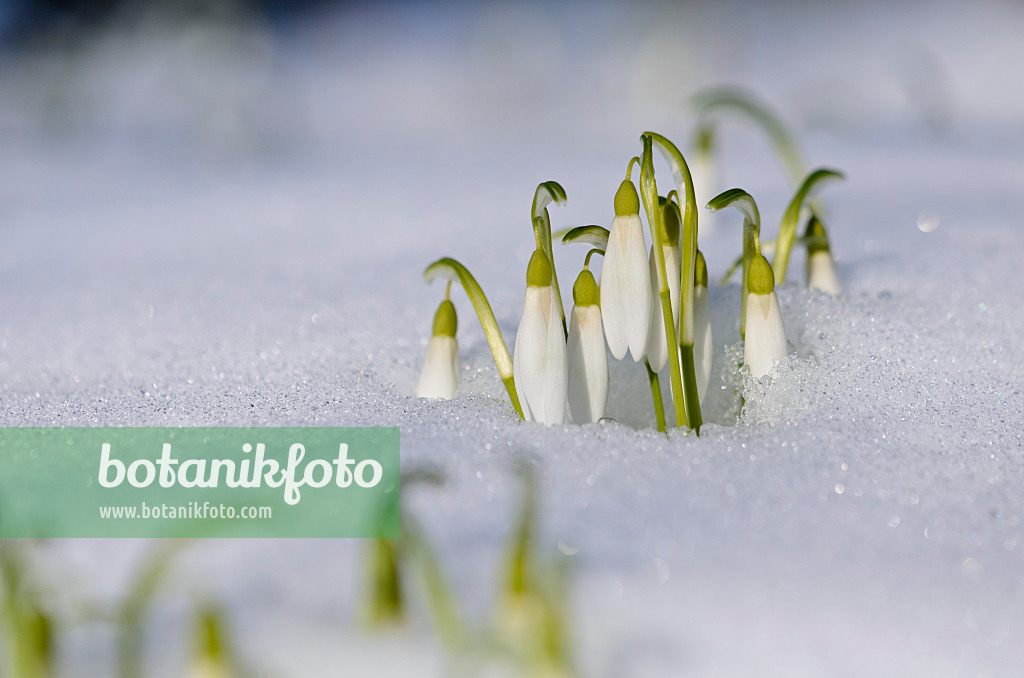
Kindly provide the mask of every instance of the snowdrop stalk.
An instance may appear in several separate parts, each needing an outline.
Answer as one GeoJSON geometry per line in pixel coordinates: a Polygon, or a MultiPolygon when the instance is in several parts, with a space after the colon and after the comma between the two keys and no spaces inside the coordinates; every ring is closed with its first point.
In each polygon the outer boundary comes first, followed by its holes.
{"type": "Polygon", "coordinates": [[[563,332],[567,337],[567,330],[563,304],[554,263],[550,217],[547,208],[548,203],[565,204],[567,195],[561,185],[554,181],[546,181],[537,186],[531,210],[535,239],[543,250],[552,266],[553,289],[557,306],[560,314],[563,332]]]}
{"type": "Polygon", "coordinates": [[[426,356],[417,389],[417,397],[450,399],[455,396],[458,383],[458,347],[456,339],[457,319],[456,310],[449,297],[451,282],[449,282],[445,299],[440,305],[434,317],[432,337],[429,342],[426,356]]]}
{"type": "Polygon", "coordinates": [[[749,368],[754,378],[759,378],[770,373],[775,363],[781,361],[788,354],[787,343],[780,307],[774,288],[774,274],[765,257],[758,253],[753,258],[749,266],[746,335],[744,345],[744,362],[749,368]]]}
{"type": "MultiPolygon", "coordinates": [[[[685,160],[676,146],[666,138],[653,132],[645,132],[645,150],[649,143],[658,149],[669,166],[676,186],[677,196],[686,196],[680,240],[681,249],[680,270],[680,311],[678,327],[678,337],[681,386],[686,425],[699,433],[702,418],[694,364],[694,286],[697,250],[698,227],[697,206],[692,176],[685,160]]],[[[673,364],[673,353],[669,352],[669,365],[673,364]]],[[[653,180],[653,161],[650,174],[653,180]]],[[[677,425],[683,420],[677,416],[677,425]]],[[[674,328],[670,338],[676,333],[674,328]]]]}
{"type": "Polygon", "coordinates": [[[835,268],[835,263],[830,251],[827,235],[823,226],[818,218],[812,215],[808,221],[805,233],[805,238],[807,245],[806,279],[808,287],[813,290],[817,290],[833,296],[839,296],[842,292],[842,285],[835,268]]]}
{"type": "Polygon", "coordinates": [[[450,280],[458,280],[469,298],[480,322],[499,373],[513,407],[522,419],[524,415],[519,399],[514,379],[512,359],[505,343],[490,305],[482,289],[469,271],[459,262],[451,258],[444,257],[429,265],[424,272],[424,277],[428,283],[440,276],[450,280]]]}
{"type": "Polygon", "coordinates": [[[838,171],[827,169],[819,169],[807,175],[791,200],[782,218],[776,243],[776,248],[773,260],[773,271],[776,280],[780,285],[785,283],[790,253],[795,239],[797,226],[801,211],[810,192],[817,187],[824,181],[830,179],[842,179],[843,175],[838,171]]]}
{"type": "MultiPolygon", "coordinates": [[[[661,208],[662,214],[662,248],[672,308],[672,324],[678,326],[680,285],[679,216],[678,208],[670,199],[665,201],[661,208]]],[[[663,314],[652,311],[650,334],[647,347],[647,358],[652,370],[656,373],[663,369],[668,359],[668,347],[663,314]]],[[[654,248],[652,244],[649,260],[650,278],[654,293],[658,294],[658,267],[654,248]]],[[[669,197],[676,192],[672,191],[669,197]]]]}
{"type": "Polygon", "coordinates": [[[573,422],[577,424],[593,423],[599,421],[604,415],[607,403],[609,380],[608,360],[602,325],[599,289],[593,275],[589,270],[589,258],[600,250],[591,250],[586,257],[584,268],[578,276],[573,288],[574,305],[569,324],[567,355],[569,365],[568,388],[568,400],[573,422]]]}
{"type": "Polygon", "coordinates": [[[566,343],[553,285],[552,267],[543,249],[539,248],[534,251],[527,269],[527,285],[522,316],[516,337],[513,358],[514,381],[525,419],[550,425],[565,424],[565,408],[567,392],[568,371],[566,343]]]}
{"type": "Polygon", "coordinates": [[[700,401],[704,401],[709,383],[712,364],[713,346],[710,318],[708,280],[706,263],[703,254],[698,251],[694,293],[694,318],[695,332],[693,349],[697,387],[700,401]]]}
{"type": "Polygon", "coordinates": [[[755,254],[760,255],[760,244],[759,240],[760,222],[759,212],[753,198],[746,192],[741,189],[735,188],[720,193],[706,205],[712,211],[718,211],[730,205],[734,206],[744,215],[743,234],[743,261],[741,291],[741,317],[740,330],[741,338],[745,337],[747,313],[748,282],[749,266],[755,254]]]}
{"type": "Polygon", "coordinates": [[[647,252],[639,210],[639,198],[630,178],[634,157],[628,166],[626,179],[622,182],[615,196],[615,216],[612,220],[603,267],[601,288],[603,325],[609,348],[613,356],[620,361],[628,351],[637,363],[645,356],[650,329],[650,319],[653,303],[651,292],[647,252]]]}
{"type": "Polygon", "coordinates": [[[232,678],[238,675],[233,665],[233,659],[228,648],[224,619],[219,610],[212,608],[201,611],[197,616],[195,632],[196,642],[195,654],[187,674],[189,678],[232,678]]]}

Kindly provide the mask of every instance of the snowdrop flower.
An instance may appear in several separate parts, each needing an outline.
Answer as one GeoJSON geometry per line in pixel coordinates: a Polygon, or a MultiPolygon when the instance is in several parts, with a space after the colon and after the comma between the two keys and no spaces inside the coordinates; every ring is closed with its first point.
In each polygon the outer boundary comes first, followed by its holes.
{"type": "Polygon", "coordinates": [[[805,235],[808,239],[807,250],[806,277],[809,289],[817,290],[833,296],[839,296],[842,292],[842,285],[836,272],[834,260],[830,252],[825,231],[817,217],[812,216],[808,223],[805,235]]]}
{"type": "Polygon", "coordinates": [[[746,329],[744,351],[744,361],[749,367],[753,376],[759,378],[770,373],[775,362],[782,360],[788,353],[787,342],[780,307],[774,288],[774,274],[770,265],[763,255],[755,253],[749,266],[747,281],[746,329]]]}
{"type": "Polygon", "coordinates": [[[456,339],[457,318],[455,308],[451,301],[446,298],[439,307],[435,315],[433,327],[433,335],[428,345],[427,354],[422,370],[417,389],[417,397],[450,399],[455,396],[458,383],[458,347],[456,339]]]}
{"type": "Polygon", "coordinates": [[[570,317],[567,353],[569,366],[568,383],[568,401],[573,421],[578,424],[597,422],[603,417],[607,402],[609,383],[608,361],[604,338],[599,301],[599,289],[592,273],[585,267],[573,286],[574,307],[570,317]]]}
{"type": "Polygon", "coordinates": [[[542,249],[536,249],[529,262],[523,312],[516,338],[513,355],[513,371],[516,390],[526,421],[535,421],[549,425],[565,423],[565,412],[568,372],[565,337],[563,332],[561,312],[554,296],[552,266],[542,249]]]}
{"type": "MultiPolygon", "coordinates": [[[[666,230],[662,235],[662,245],[674,325],[678,328],[679,312],[681,251],[678,245],[680,225],[678,211],[671,202],[666,201],[662,208],[663,222],[666,230]]],[[[668,359],[668,351],[663,312],[659,303],[655,303],[651,313],[650,332],[646,351],[649,364],[654,372],[661,372],[668,359]]],[[[658,267],[653,244],[649,258],[650,282],[652,289],[652,301],[657,301],[660,287],[658,280],[658,267]]]]}
{"type": "Polygon", "coordinates": [[[611,224],[602,275],[601,300],[603,325],[609,348],[616,359],[623,359],[628,349],[636,363],[645,356],[650,331],[653,302],[647,252],[642,224],[639,214],[639,197],[633,183],[627,178],[620,186],[615,197],[615,215],[611,224]]]}
{"type": "Polygon", "coordinates": [[[710,321],[708,279],[706,263],[703,254],[698,250],[696,257],[694,297],[694,358],[695,374],[699,399],[703,403],[709,382],[712,364],[712,330],[710,321]]]}

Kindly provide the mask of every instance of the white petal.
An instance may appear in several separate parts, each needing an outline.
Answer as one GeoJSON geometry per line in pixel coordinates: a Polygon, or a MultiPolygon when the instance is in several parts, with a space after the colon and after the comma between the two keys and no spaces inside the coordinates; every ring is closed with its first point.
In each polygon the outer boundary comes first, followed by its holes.
{"type": "Polygon", "coordinates": [[[561,323],[561,315],[553,299],[552,287],[543,288],[528,286],[525,294],[523,315],[517,332],[513,357],[513,373],[517,393],[526,420],[552,424],[564,423],[564,418],[567,378],[566,348],[561,323]]]}
{"type": "Polygon", "coordinates": [[[597,305],[573,308],[570,324],[568,353],[569,369],[568,399],[573,421],[578,424],[593,423],[602,418],[606,409],[608,390],[608,362],[601,322],[601,313],[597,305]]]}
{"type": "MultiPolygon", "coordinates": [[[[650,330],[647,348],[647,357],[654,372],[660,372],[667,361],[668,356],[663,311],[661,307],[657,271],[657,264],[652,246],[649,261],[650,274],[652,289],[652,304],[650,330]]],[[[678,329],[680,285],[680,256],[678,247],[667,245],[663,247],[674,325],[678,329]]]]}
{"type": "Polygon", "coordinates": [[[836,271],[834,261],[830,252],[826,250],[821,250],[809,255],[807,259],[807,284],[810,289],[818,290],[833,296],[839,296],[842,292],[842,285],[836,271]]]}
{"type": "Polygon", "coordinates": [[[457,389],[458,379],[458,350],[457,343],[454,337],[443,335],[434,335],[429,342],[427,352],[417,389],[417,397],[453,399],[457,389]]]}
{"type": "Polygon", "coordinates": [[[561,316],[557,304],[551,303],[547,329],[546,356],[543,390],[543,405],[535,410],[538,421],[548,425],[560,425],[565,423],[568,371],[567,351],[565,337],[561,323],[561,316]]]}
{"type": "Polygon", "coordinates": [[[652,311],[653,303],[650,279],[648,253],[644,238],[642,225],[638,215],[628,224],[629,228],[624,260],[623,285],[626,291],[625,321],[627,329],[629,351],[636,363],[645,357],[650,330],[650,315],[652,311]]]}
{"type": "Polygon", "coordinates": [[[767,295],[749,293],[747,305],[744,353],[744,363],[749,366],[753,377],[759,378],[771,372],[774,363],[782,360],[787,355],[788,351],[781,311],[775,291],[767,295]]]}
{"type": "Polygon", "coordinates": [[[709,301],[708,288],[698,284],[694,289],[694,360],[699,400],[703,404],[709,382],[712,364],[712,352],[713,346],[709,307],[709,301]]]}
{"type": "Polygon", "coordinates": [[[629,229],[628,222],[634,218],[639,222],[639,217],[624,217],[616,216],[612,221],[602,269],[600,289],[602,318],[609,349],[616,359],[623,359],[628,349],[628,328],[626,319],[628,306],[628,301],[626,285],[625,257],[629,229]]]}

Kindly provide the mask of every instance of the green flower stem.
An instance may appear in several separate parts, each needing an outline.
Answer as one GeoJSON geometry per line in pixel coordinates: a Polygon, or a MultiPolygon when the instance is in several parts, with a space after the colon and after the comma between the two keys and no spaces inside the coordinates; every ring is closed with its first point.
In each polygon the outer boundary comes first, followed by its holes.
{"type": "MultiPolygon", "coordinates": [[[[722,87],[709,90],[696,95],[693,100],[696,109],[701,116],[706,116],[716,109],[732,110],[742,114],[753,122],[765,132],[779,157],[786,171],[794,185],[799,184],[806,173],[806,165],[790,132],[777,116],[747,92],[737,88],[722,87]]],[[[702,128],[709,124],[705,122],[702,128]]]]}
{"type": "Polygon", "coordinates": [[[557,182],[547,181],[537,185],[531,211],[535,236],[550,261],[552,269],[552,283],[555,299],[561,312],[563,331],[566,337],[568,336],[567,326],[564,309],[562,302],[553,253],[550,217],[546,206],[551,203],[562,204],[566,203],[566,194],[564,190],[557,182]]]}
{"type": "MultiPolygon", "coordinates": [[[[679,346],[684,353],[688,347],[692,356],[694,340],[694,295],[698,231],[698,211],[692,177],[684,157],[673,143],[659,134],[648,132],[644,134],[660,152],[670,167],[676,186],[676,196],[685,195],[685,204],[680,241],[681,248],[680,283],[679,346]]],[[[702,424],[702,418],[696,382],[696,374],[691,360],[689,370],[684,366],[680,366],[686,425],[698,432],[702,424]]],[[[667,319],[666,327],[675,324],[667,319]]],[[[669,350],[670,358],[676,353],[669,350]]],[[[663,260],[661,272],[664,276],[663,260]]],[[[671,340],[667,345],[674,345],[671,340]]]]}
{"type": "Polygon", "coordinates": [[[506,388],[512,405],[521,418],[525,418],[515,389],[512,360],[489,303],[483,291],[471,273],[460,263],[452,258],[444,257],[428,266],[423,274],[428,283],[441,274],[450,280],[454,277],[461,283],[475,310],[495,361],[501,379],[506,388]]]}
{"type": "Polygon", "coordinates": [[[750,262],[754,255],[760,252],[760,243],[759,238],[760,220],[759,211],[753,198],[745,190],[734,188],[725,191],[716,196],[706,206],[713,211],[718,211],[730,205],[735,207],[744,215],[743,236],[743,271],[741,293],[741,309],[740,328],[741,338],[745,338],[745,325],[748,284],[748,270],[750,262]]]}
{"type": "Polygon", "coordinates": [[[657,425],[658,432],[666,432],[666,421],[661,393],[660,382],[658,374],[652,370],[649,361],[645,360],[645,363],[652,393],[653,403],[657,425]]]}
{"type": "Polygon", "coordinates": [[[805,200],[813,188],[823,180],[835,178],[844,179],[843,174],[837,171],[828,169],[818,169],[808,175],[801,184],[785,211],[780,227],[777,239],[778,244],[773,262],[773,270],[776,280],[776,284],[782,285],[785,281],[790,252],[794,241],[800,213],[805,200]]]}
{"type": "MultiPolygon", "coordinates": [[[[678,346],[675,323],[673,317],[662,242],[662,214],[659,204],[656,182],[654,176],[652,146],[652,137],[647,133],[641,137],[644,147],[641,165],[641,176],[640,180],[641,194],[652,238],[658,274],[659,293],[668,347],[678,346]]],[[[679,354],[678,350],[668,350],[668,356],[676,426],[686,420],[686,416],[680,367],[679,354]]],[[[692,286],[692,268],[691,270],[691,288],[692,286]]]]}

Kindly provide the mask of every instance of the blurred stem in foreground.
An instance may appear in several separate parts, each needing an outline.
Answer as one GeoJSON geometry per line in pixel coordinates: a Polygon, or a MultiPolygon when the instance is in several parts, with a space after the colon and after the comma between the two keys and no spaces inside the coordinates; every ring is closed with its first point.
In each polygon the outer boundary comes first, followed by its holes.
{"type": "Polygon", "coordinates": [[[27,555],[23,540],[0,540],[0,575],[3,587],[2,627],[5,638],[3,650],[3,675],[14,678],[47,678],[53,675],[53,631],[51,619],[42,609],[38,593],[30,579],[30,569],[26,564],[27,555]]]}

